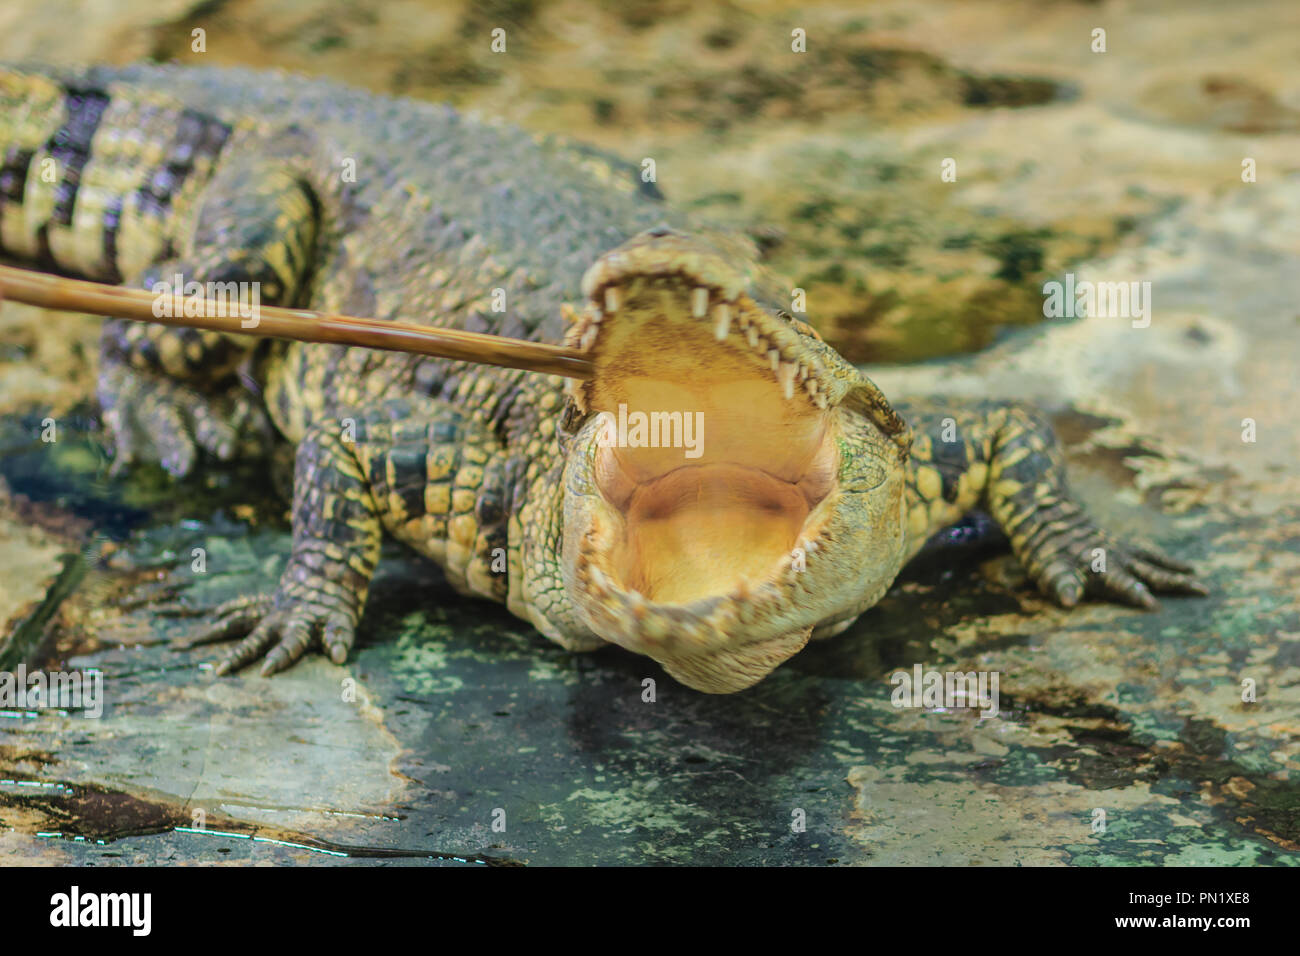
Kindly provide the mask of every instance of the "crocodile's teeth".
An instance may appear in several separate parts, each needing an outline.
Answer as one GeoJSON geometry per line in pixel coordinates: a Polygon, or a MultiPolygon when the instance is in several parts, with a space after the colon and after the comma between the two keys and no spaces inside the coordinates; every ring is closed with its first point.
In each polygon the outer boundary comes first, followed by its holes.
{"type": "Polygon", "coordinates": [[[670,635],[670,622],[665,618],[658,616],[652,616],[641,622],[642,635],[645,641],[652,643],[660,642],[670,635]]]}
{"type": "Polygon", "coordinates": [[[702,318],[707,314],[709,299],[709,292],[707,288],[703,287],[696,287],[692,293],[692,311],[693,317],[698,319],[702,318]]]}
{"type": "Polygon", "coordinates": [[[752,592],[748,592],[738,600],[737,619],[743,624],[750,624],[757,615],[758,611],[757,603],[753,598],[752,592]]]}
{"type": "Polygon", "coordinates": [[[608,313],[613,313],[618,311],[621,305],[622,294],[619,287],[611,285],[606,288],[604,296],[605,300],[605,311],[608,313]]]}
{"type": "Polygon", "coordinates": [[[684,622],[679,629],[679,633],[682,639],[689,644],[698,646],[705,644],[709,636],[707,629],[702,622],[684,622]]]}
{"type": "Polygon", "coordinates": [[[759,343],[759,336],[757,328],[751,324],[746,330],[746,338],[751,348],[757,348],[759,343]]]}
{"type": "Polygon", "coordinates": [[[592,324],[583,334],[580,341],[580,346],[582,350],[589,350],[594,344],[598,336],[600,329],[598,325],[592,324]]]}
{"type": "Polygon", "coordinates": [[[719,341],[725,340],[730,330],[731,318],[731,311],[729,305],[723,303],[716,306],[714,310],[714,332],[715,338],[719,341]]]}
{"type": "Polygon", "coordinates": [[[814,396],[814,403],[820,408],[824,410],[828,408],[828,399],[823,395],[819,393],[814,396]]]}
{"type": "Polygon", "coordinates": [[[797,367],[794,363],[782,362],[778,372],[778,376],[782,386],[785,398],[789,400],[794,397],[795,383],[795,378],[797,371],[797,367]]]}
{"type": "Polygon", "coordinates": [[[777,373],[781,364],[780,359],[780,353],[775,349],[769,349],[767,354],[772,368],[773,373],[777,373]]]}
{"type": "Polygon", "coordinates": [[[642,595],[638,592],[634,590],[627,596],[627,603],[631,613],[636,620],[642,621],[647,617],[648,609],[646,602],[642,595]]]}

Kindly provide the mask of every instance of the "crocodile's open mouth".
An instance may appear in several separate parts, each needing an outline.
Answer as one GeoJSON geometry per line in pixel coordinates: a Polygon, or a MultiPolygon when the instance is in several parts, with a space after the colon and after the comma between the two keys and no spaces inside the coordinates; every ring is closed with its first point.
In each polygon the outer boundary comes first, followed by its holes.
{"type": "Polygon", "coordinates": [[[804,645],[816,620],[801,595],[809,588],[836,490],[835,388],[804,333],[751,300],[728,270],[701,256],[689,261],[652,251],[638,256],[605,257],[583,281],[590,302],[570,336],[594,358],[594,376],[571,391],[581,410],[594,413],[577,437],[580,461],[568,472],[568,488],[584,505],[566,518],[566,565],[573,573],[570,588],[590,626],[603,638],[657,658],[678,678],[703,690],[733,690],[753,683],[804,645]]]}
{"type": "Polygon", "coordinates": [[[714,290],[686,291],[675,279],[646,279],[602,290],[607,315],[621,308],[654,316],[653,322],[611,322],[595,358],[596,374],[589,392],[590,408],[602,413],[593,468],[595,487],[624,527],[602,552],[613,582],[659,604],[681,604],[753,588],[777,577],[797,556],[811,515],[830,489],[836,465],[827,412],[815,403],[793,361],[783,371],[778,347],[758,331],[774,321],[743,298],[704,306],[704,294],[715,296],[714,290]],[[682,309],[686,296],[700,300],[695,310],[682,309]]]}

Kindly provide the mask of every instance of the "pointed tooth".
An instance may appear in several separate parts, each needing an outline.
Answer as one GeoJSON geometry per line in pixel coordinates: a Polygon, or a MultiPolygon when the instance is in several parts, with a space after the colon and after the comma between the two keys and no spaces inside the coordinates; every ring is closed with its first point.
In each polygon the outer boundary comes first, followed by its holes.
{"type": "Polygon", "coordinates": [[[797,371],[797,365],[787,362],[781,362],[778,373],[778,377],[782,386],[785,398],[788,400],[794,398],[795,382],[795,378],[797,371]]]}
{"type": "Polygon", "coordinates": [[[701,622],[683,622],[679,629],[679,636],[684,642],[697,647],[706,644],[709,635],[707,630],[701,622]]]}
{"type": "Polygon", "coordinates": [[[595,342],[599,332],[599,326],[593,325],[583,333],[580,342],[580,346],[582,350],[589,350],[595,342]]]}
{"type": "Polygon", "coordinates": [[[730,330],[731,318],[731,309],[729,305],[725,303],[721,303],[714,308],[714,332],[715,338],[719,341],[725,340],[730,330]]]}
{"type": "Polygon", "coordinates": [[[697,319],[702,318],[707,314],[709,299],[709,290],[704,287],[697,287],[692,292],[692,315],[697,319]]]}
{"type": "Polygon", "coordinates": [[[621,305],[622,296],[621,289],[617,286],[610,285],[606,288],[604,296],[605,300],[605,313],[613,313],[618,311],[621,305]]]}
{"type": "Polygon", "coordinates": [[[648,643],[656,643],[665,639],[670,633],[670,622],[660,614],[656,614],[647,617],[641,624],[641,631],[644,641],[648,643]]]}
{"type": "Polygon", "coordinates": [[[633,590],[627,597],[627,601],[630,611],[634,618],[640,621],[645,619],[648,613],[648,609],[647,604],[643,596],[637,591],[633,590]]]}
{"type": "Polygon", "coordinates": [[[813,397],[814,403],[820,408],[824,410],[828,408],[828,401],[824,395],[819,393],[813,397]]]}
{"type": "Polygon", "coordinates": [[[780,366],[780,353],[775,349],[770,349],[767,353],[773,372],[777,373],[780,366]]]}
{"type": "Polygon", "coordinates": [[[751,324],[746,328],[745,332],[747,341],[751,348],[757,348],[759,343],[759,337],[757,328],[751,324]]]}

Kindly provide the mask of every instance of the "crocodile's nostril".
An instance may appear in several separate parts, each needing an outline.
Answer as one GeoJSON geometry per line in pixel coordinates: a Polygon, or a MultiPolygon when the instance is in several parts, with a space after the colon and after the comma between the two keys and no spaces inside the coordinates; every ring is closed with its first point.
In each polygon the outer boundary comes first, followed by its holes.
{"type": "Polygon", "coordinates": [[[659,225],[647,231],[647,235],[651,237],[664,237],[675,234],[675,231],[667,225],[659,225]]]}

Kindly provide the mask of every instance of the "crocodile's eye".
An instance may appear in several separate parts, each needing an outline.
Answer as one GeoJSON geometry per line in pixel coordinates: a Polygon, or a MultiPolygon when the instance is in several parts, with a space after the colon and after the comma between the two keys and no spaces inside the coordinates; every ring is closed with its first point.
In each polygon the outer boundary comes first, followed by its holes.
{"type": "MultiPolygon", "coordinates": [[[[841,492],[849,494],[858,494],[872,492],[884,483],[888,474],[888,470],[883,463],[875,460],[859,457],[841,466],[839,486],[841,492]]],[[[842,448],[842,454],[849,455],[850,451],[842,448]]]]}
{"type": "Polygon", "coordinates": [[[788,321],[795,330],[801,334],[812,338],[820,342],[824,341],[818,332],[811,325],[788,312],[782,310],[778,312],[778,316],[788,321]]]}
{"type": "Polygon", "coordinates": [[[576,403],[571,399],[566,399],[557,421],[556,428],[557,437],[562,447],[566,447],[576,435],[580,429],[587,416],[579,410],[576,403]]]}
{"type": "Polygon", "coordinates": [[[886,456],[878,430],[866,420],[858,418],[848,424],[838,441],[839,465],[837,478],[840,490],[845,493],[856,494],[871,492],[884,484],[891,472],[892,463],[886,456]]]}

